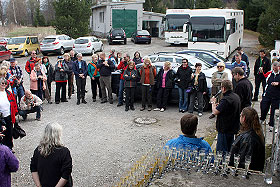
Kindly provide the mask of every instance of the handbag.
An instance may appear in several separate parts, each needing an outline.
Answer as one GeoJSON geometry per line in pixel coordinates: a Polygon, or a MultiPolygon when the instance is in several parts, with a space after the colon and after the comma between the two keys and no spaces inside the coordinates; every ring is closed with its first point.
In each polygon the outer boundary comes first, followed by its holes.
{"type": "Polygon", "coordinates": [[[17,121],[14,125],[13,130],[13,131],[12,135],[14,139],[18,139],[19,137],[22,138],[27,135],[26,134],[26,133],[19,125],[17,121]]]}

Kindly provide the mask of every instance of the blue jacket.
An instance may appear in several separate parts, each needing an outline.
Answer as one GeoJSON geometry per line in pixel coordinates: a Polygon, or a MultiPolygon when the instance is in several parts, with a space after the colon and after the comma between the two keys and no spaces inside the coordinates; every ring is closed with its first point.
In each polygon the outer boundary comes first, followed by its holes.
{"type": "Polygon", "coordinates": [[[85,78],[87,76],[87,72],[88,70],[86,62],[83,60],[81,61],[82,65],[81,63],[81,69],[79,69],[79,67],[78,60],[76,60],[73,65],[73,71],[77,80],[79,78],[79,74],[82,74],[80,73],[84,74],[85,78]]]}
{"type": "Polygon", "coordinates": [[[207,154],[208,153],[210,152],[208,151],[212,151],[210,145],[202,138],[190,138],[183,135],[181,135],[177,138],[175,138],[170,140],[165,144],[171,148],[172,147],[187,149],[185,148],[190,147],[192,150],[197,149],[199,151],[201,149],[205,149],[207,154]]]}

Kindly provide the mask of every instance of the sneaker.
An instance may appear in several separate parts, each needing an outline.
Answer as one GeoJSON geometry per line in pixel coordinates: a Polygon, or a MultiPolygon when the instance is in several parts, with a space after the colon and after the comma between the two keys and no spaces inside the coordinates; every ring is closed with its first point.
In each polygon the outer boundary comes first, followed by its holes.
{"type": "Polygon", "coordinates": [[[87,104],[86,100],[84,99],[82,99],[82,103],[87,104]]]}
{"type": "Polygon", "coordinates": [[[187,111],[183,110],[180,112],[184,113],[187,111]]]}
{"type": "Polygon", "coordinates": [[[63,100],[60,102],[68,102],[68,100],[63,100]]]}
{"type": "Polygon", "coordinates": [[[77,100],[77,105],[80,105],[80,100],[77,100]]]}
{"type": "Polygon", "coordinates": [[[183,111],[182,109],[179,109],[179,113],[183,111]]]}
{"type": "Polygon", "coordinates": [[[200,118],[203,114],[202,113],[198,113],[198,115],[200,118]]]}
{"type": "Polygon", "coordinates": [[[96,100],[97,99],[93,98],[93,102],[96,102],[96,100]]]}
{"type": "Polygon", "coordinates": [[[52,101],[48,101],[48,104],[52,104],[52,101]]]}
{"type": "Polygon", "coordinates": [[[151,111],[152,109],[152,107],[148,107],[148,111],[151,111]]]}
{"type": "Polygon", "coordinates": [[[113,104],[113,101],[109,101],[110,104],[113,104]]]}
{"type": "Polygon", "coordinates": [[[162,109],[158,108],[156,108],[152,110],[156,111],[160,111],[162,109]]]}
{"type": "Polygon", "coordinates": [[[166,109],[162,108],[161,107],[160,112],[164,112],[165,110],[166,109]]]}
{"type": "Polygon", "coordinates": [[[58,104],[61,102],[57,101],[54,103],[58,104]]]}
{"type": "Polygon", "coordinates": [[[211,119],[215,118],[215,115],[213,114],[212,113],[209,117],[209,119],[211,119]]]}
{"type": "Polygon", "coordinates": [[[142,107],[141,106],[140,111],[144,111],[145,109],[145,107],[142,107]]]}
{"type": "Polygon", "coordinates": [[[40,118],[36,118],[37,121],[41,121],[41,119],[40,118]]]}
{"type": "Polygon", "coordinates": [[[128,111],[129,109],[129,107],[125,107],[125,111],[128,111]]]}
{"type": "Polygon", "coordinates": [[[71,96],[69,96],[68,99],[71,99],[71,96]]]}
{"type": "Polygon", "coordinates": [[[103,104],[107,102],[107,100],[103,100],[105,101],[101,101],[101,104],[103,104]]]}
{"type": "Polygon", "coordinates": [[[130,106],[130,109],[134,111],[135,110],[134,106],[130,106]]]}
{"type": "Polygon", "coordinates": [[[117,106],[118,107],[122,106],[124,104],[122,103],[118,103],[117,106]]]}

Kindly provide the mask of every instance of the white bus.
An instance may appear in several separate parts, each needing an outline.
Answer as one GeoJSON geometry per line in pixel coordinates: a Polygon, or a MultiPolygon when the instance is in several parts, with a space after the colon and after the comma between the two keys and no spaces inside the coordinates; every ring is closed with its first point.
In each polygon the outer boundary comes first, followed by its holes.
{"type": "Polygon", "coordinates": [[[243,38],[243,10],[225,9],[195,9],[190,11],[190,15],[191,17],[189,22],[188,31],[189,36],[188,49],[199,49],[210,50],[226,58],[238,47],[241,45],[243,38]]]}
{"type": "Polygon", "coordinates": [[[188,30],[187,26],[189,26],[185,23],[189,22],[190,16],[189,14],[190,10],[188,9],[168,9],[166,10],[165,29],[165,42],[169,43],[170,44],[187,44],[188,42],[188,30]]]}

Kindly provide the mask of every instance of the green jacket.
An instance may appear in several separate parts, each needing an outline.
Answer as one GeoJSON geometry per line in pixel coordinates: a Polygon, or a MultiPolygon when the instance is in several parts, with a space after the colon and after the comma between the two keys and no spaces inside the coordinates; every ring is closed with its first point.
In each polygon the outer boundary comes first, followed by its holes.
{"type": "Polygon", "coordinates": [[[89,74],[90,78],[95,77],[100,77],[99,69],[97,69],[96,64],[94,62],[90,62],[88,65],[88,76],[89,74]]]}

